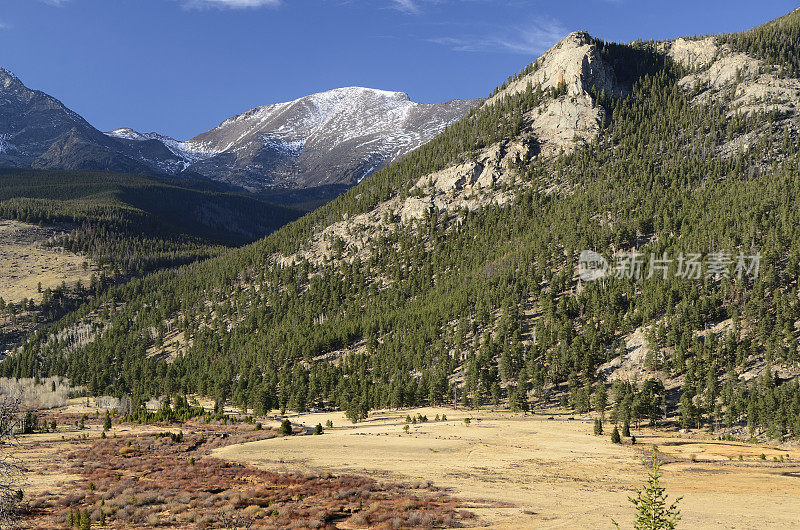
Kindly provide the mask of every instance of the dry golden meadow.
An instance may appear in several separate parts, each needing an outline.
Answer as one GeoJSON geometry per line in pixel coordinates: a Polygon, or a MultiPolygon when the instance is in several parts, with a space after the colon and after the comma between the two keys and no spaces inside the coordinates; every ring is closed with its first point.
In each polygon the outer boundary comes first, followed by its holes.
{"type": "Polygon", "coordinates": [[[331,420],[335,426],[324,435],[280,438],[229,446],[213,451],[213,456],[276,471],[349,473],[372,476],[381,480],[433,484],[461,500],[478,518],[478,524],[498,528],[613,528],[612,517],[624,527],[632,528],[633,507],[627,500],[643,482],[647,474],[643,461],[655,443],[663,453],[663,483],[671,497],[681,496],[682,528],[796,528],[800,517],[800,449],[709,440],[704,433],[691,438],[672,431],[643,429],[633,432],[638,444],[612,445],[609,435],[594,436],[592,421],[566,420],[567,416],[535,416],[509,413],[428,408],[424,409],[374,412],[365,423],[350,424],[341,413],[300,415],[291,420],[310,426],[331,420]],[[430,421],[411,425],[407,434],[403,429],[406,416],[421,413],[430,421]],[[446,422],[431,421],[438,414],[447,416],[446,422]],[[462,419],[472,418],[468,426],[462,419]]]}
{"type": "Polygon", "coordinates": [[[278,419],[262,418],[263,428],[257,431],[254,423],[194,420],[181,425],[121,423],[116,419],[106,438],[101,438],[103,413],[93,402],[80,398],[43,413],[42,419],[57,422],[58,431],[21,436],[14,451],[26,468],[25,498],[28,509],[23,523],[34,528],[63,528],[70,514],[87,510],[95,525],[102,521],[109,528],[151,527],[206,528],[236,527],[231,518],[238,513],[240,527],[320,527],[337,528],[473,526],[495,528],[613,528],[612,518],[630,529],[634,510],[627,500],[641,485],[647,473],[643,461],[655,443],[661,452],[663,483],[672,499],[681,495],[682,528],[794,528],[800,517],[800,448],[714,440],[707,434],[647,429],[633,430],[637,443],[612,444],[608,435],[592,435],[592,422],[561,415],[533,415],[441,408],[377,411],[358,424],[352,424],[339,412],[290,414],[295,436],[277,436],[278,419]],[[321,437],[308,434],[316,424],[333,423],[321,437]],[[406,416],[425,415],[429,421],[407,424],[406,416]],[[83,430],[74,425],[85,417],[83,430]]]}
{"type": "Polygon", "coordinates": [[[81,280],[84,286],[89,284],[91,277],[97,270],[85,257],[74,254],[59,248],[51,248],[44,245],[48,240],[60,232],[56,230],[8,220],[0,220],[0,296],[7,302],[18,302],[25,298],[40,301],[39,283],[43,289],[59,287],[63,282],[70,286],[81,280]]]}

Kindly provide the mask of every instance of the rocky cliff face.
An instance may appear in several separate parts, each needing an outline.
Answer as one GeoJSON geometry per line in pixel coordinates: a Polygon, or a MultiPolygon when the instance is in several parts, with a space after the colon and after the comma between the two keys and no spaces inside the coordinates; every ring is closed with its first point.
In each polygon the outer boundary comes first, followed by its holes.
{"type": "Polygon", "coordinates": [[[568,95],[581,96],[586,93],[594,86],[599,90],[604,90],[610,95],[622,96],[629,90],[617,81],[617,77],[612,67],[604,61],[594,38],[585,31],[570,33],[535,61],[531,72],[515,80],[486,101],[485,105],[490,105],[507,96],[523,92],[529,84],[535,86],[539,85],[544,90],[557,87],[562,83],[566,85],[568,95]]]}
{"type": "MultiPolygon", "coordinates": [[[[711,100],[723,107],[731,118],[737,115],[747,116],[758,113],[773,113],[772,127],[776,130],[785,130],[791,138],[800,138],[800,113],[797,106],[800,101],[800,80],[781,76],[780,68],[742,53],[735,52],[727,45],[718,45],[712,37],[694,40],[680,38],[665,45],[665,51],[672,59],[691,71],[678,82],[686,90],[694,94],[693,105],[700,106],[711,100]]],[[[765,131],[755,131],[747,135],[741,136],[721,146],[720,154],[728,156],[747,150],[752,143],[758,140],[765,131]]]]}
{"type": "Polygon", "coordinates": [[[514,80],[487,101],[485,105],[492,105],[506,97],[521,93],[530,86],[544,90],[557,90],[561,95],[530,111],[525,117],[529,130],[544,153],[550,154],[564,150],[571,150],[574,146],[587,142],[596,137],[603,119],[603,110],[595,104],[591,92],[593,88],[614,96],[622,96],[628,93],[628,88],[618,81],[615,71],[603,58],[595,39],[585,32],[575,32],[570,34],[536,60],[531,72],[514,80]]]}

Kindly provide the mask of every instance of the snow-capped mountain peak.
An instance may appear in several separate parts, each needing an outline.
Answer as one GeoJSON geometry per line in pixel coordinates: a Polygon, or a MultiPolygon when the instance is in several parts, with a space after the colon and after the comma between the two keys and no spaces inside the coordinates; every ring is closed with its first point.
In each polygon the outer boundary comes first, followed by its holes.
{"type": "Polygon", "coordinates": [[[411,101],[407,94],[361,87],[346,87],[313,94],[288,102],[257,107],[226,120],[213,129],[181,144],[185,151],[216,155],[191,168],[213,179],[214,175],[234,173],[243,186],[249,189],[260,189],[273,186],[305,187],[335,184],[353,185],[379,167],[418,147],[440,132],[449,124],[463,117],[478,101],[454,101],[438,104],[424,104],[411,101]]]}
{"type": "Polygon", "coordinates": [[[119,172],[198,175],[255,192],[276,188],[320,188],[321,193],[337,192],[358,182],[374,171],[426,142],[477,104],[478,100],[430,104],[413,102],[406,93],[359,87],[344,87],[309,95],[292,101],[257,107],[223,121],[219,126],[188,140],[183,141],[153,132],[144,133],[125,127],[102,133],[56,99],[44,93],[29,89],[12,73],[0,68],[0,165],[60,169],[101,169],[119,172]]]}

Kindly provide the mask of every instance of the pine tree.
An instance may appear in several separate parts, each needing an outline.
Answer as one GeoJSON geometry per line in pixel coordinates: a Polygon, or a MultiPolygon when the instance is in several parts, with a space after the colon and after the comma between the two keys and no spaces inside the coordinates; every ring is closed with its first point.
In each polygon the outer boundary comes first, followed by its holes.
{"type": "Polygon", "coordinates": [[[88,511],[88,509],[84,509],[80,515],[80,530],[90,530],[91,526],[91,520],[88,511]]]}
{"type": "Polygon", "coordinates": [[[288,419],[284,419],[281,424],[279,428],[279,434],[283,436],[287,436],[292,434],[292,427],[291,423],[288,419]]]}
{"type": "MultiPolygon", "coordinates": [[[[629,500],[636,508],[636,517],[634,523],[634,530],[673,530],[676,526],[681,517],[677,505],[681,498],[677,498],[672,504],[668,504],[668,496],[665,492],[665,488],[660,485],[660,468],[661,462],[658,457],[657,449],[654,445],[653,448],[647,482],[644,487],[640,490],[635,498],[629,496],[629,500]]],[[[620,528],[618,524],[612,519],[616,527],[620,528]]]]}
{"type": "Polygon", "coordinates": [[[612,443],[618,444],[621,443],[621,439],[619,431],[617,427],[615,426],[613,430],[611,435],[611,439],[612,443]]]}
{"type": "Polygon", "coordinates": [[[595,419],[594,426],[594,434],[597,435],[602,435],[603,433],[603,427],[602,420],[598,418],[599,419],[595,419]]]}
{"type": "Polygon", "coordinates": [[[517,412],[521,411],[523,412],[527,412],[529,408],[527,397],[527,392],[523,384],[518,384],[509,394],[509,405],[512,411],[517,412]]]}
{"type": "Polygon", "coordinates": [[[600,413],[601,417],[604,417],[605,411],[608,404],[608,400],[606,388],[604,384],[600,381],[594,394],[593,404],[594,410],[600,413]]]}
{"type": "Polygon", "coordinates": [[[685,429],[697,427],[699,423],[699,413],[696,406],[694,405],[692,393],[690,389],[686,389],[682,394],[679,405],[680,421],[681,425],[685,429]]]}

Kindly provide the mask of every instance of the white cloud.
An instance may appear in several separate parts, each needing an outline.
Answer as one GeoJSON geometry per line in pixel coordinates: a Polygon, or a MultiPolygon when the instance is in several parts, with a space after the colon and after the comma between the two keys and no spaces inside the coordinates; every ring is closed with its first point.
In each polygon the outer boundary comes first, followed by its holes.
{"type": "Polygon", "coordinates": [[[400,11],[407,14],[418,14],[422,12],[419,7],[414,0],[392,0],[395,8],[400,11]]]}
{"type": "Polygon", "coordinates": [[[184,0],[184,6],[188,8],[196,8],[198,9],[216,7],[217,8],[229,8],[233,9],[254,8],[269,6],[277,6],[281,4],[281,0],[184,0]]]}
{"type": "Polygon", "coordinates": [[[447,36],[430,39],[428,41],[449,47],[455,51],[469,52],[490,51],[499,51],[529,55],[538,55],[545,51],[565,36],[569,32],[560,22],[554,19],[542,19],[525,25],[503,28],[480,28],[467,36],[447,36]]]}

